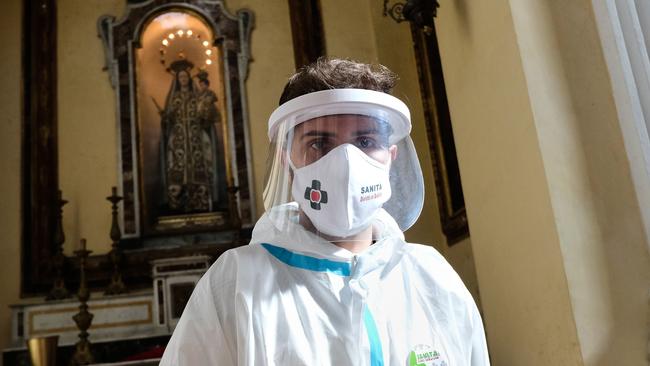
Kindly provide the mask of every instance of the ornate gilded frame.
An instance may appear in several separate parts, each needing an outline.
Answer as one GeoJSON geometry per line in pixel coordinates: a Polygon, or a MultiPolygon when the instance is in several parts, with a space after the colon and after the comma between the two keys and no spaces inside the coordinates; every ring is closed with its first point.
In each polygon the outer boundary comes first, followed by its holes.
{"type": "Polygon", "coordinates": [[[155,16],[172,11],[188,12],[200,17],[214,32],[213,44],[221,50],[224,72],[224,85],[226,100],[227,134],[225,141],[229,182],[229,190],[232,195],[229,215],[225,218],[202,215],[180,216],[163,222],[168,231],[178,233],[237,228],[240,224],[246,227],[252,225],[254,217],[254,201],[246,101],[244,83],[246,79],[250,60],[249,43],[250,34],[253,24],[253,14],[247,10],[239,10],[236,15],[229,14],[221,0],[188,0],[183,1],[151,0],[129,5],[124,16],[118,20],[111,16],[103,16],[98,21],[98,32],[103,41],[106,55],[106,66],[110,81],[116,93],[119,142],[119,155],[120,192],[124,199],[120,208],[120,222],[124,238],[128,242],[135,243],[148,233],[142,218],[147,214],[142,199],[141,166],[137,114],[135,49],[141,47],[140,40],[145,25],[155,16]]]}
{"type": "Polygon", "coordinates": [[[469,236],[469,230],[454,139],[443,74],[435,27],[430,27],[425,30],[412,22],[409,22],[411,29],[422,97],[430,152],[432,159],[441,222],[443,231],[450,246],[469,236]]]}

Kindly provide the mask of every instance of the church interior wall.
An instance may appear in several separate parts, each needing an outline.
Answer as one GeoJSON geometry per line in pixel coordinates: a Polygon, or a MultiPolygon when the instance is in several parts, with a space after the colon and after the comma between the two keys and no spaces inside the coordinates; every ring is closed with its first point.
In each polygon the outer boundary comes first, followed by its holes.
{"type": "Polygon", "coordinates": [[[64,198],[69,201],[64,207],[63,220],[65,236],[64,251],[69,256],[79,244],[81,238],[87,238],[87,247],[95,253],[104,253],[110,250],[110,203],[104,199],[110,195],[111,187],[118,184],[118,136],[115,95],[106,71],[102,71],[105,65],[104,51],[97,35],[96,24],[98,17],[105,14],[120,16],[126,7],[123,1],[86,1],[64,0],[57,1],[58,137],[59,184],[64,198]]]}
{"type": "Polygon", "coordinates": [[[642,364],[647,355],[647,323],[638,319],[648,311],[647,287],[650,282],[650,272],[646,238],[617,114],[591,1],[580,1],[569,4],[557,2],[539,3],[512,3],[516,27],[547,179],[566,271],[572,305],[583,358],[586,365],[625,364],[642,364]]]}
{"type": "Polygon", "coordinates": [[[590,1],[567,2],[442,2],[438,15],[438,33],[472,236],[472,243],[492,362],[501,365],[525,365],[559,364],[566,365],[645,364],[647,360],[647,317],[648,251],[640,214],[630,177],[628,158],[625,153],[590,1]]]}
{"type": "MultiPolygon", "coordinates": [[[[647,310],[648,256],[620,131],[589,1],[581,0],[569,6],[559,1],[541,4],[503,0],[484,2],[442,0],[436,23],[472,238],[448,247],[441,228],[409,27],[382,16],[381,1],[322,1],[323,23],[328,54],[384,64],[401,75],[395,94],[408,103],[413,115],[413,139],[423,167],[427,200],[420,220],[406,234],[409,241],[433,245],[449,260],[478,300],[478,287],[493,365],[599,365],[619,359],[619,364],[638,364],[647,338],[647,310]]],[[[101,254],[109,251],[110,210],[105,198],[117,181],[117,142],[114,92],[104,70],[104,53],[95,31],[97,17],[104,14],[123,15],[125,0],[60,0],[58,6],[59,181],[65,198],[70,201],[64,208],[65,252],[68,256],[81,237],[88,238],[89,249],[101,254]]],[[[0,91],[0,156],[5,176],[0,185],[4,198],[0,229],[5,251],[0,258],[0,346],[8,345],[10,321],[9,304],[20,301],[21,118],[21,0],[8,1],[0,15],[0,41],[4,48],[0,64],[6,75],[0,91]]],[[[280,0],[226,0],[230,12],[249,7],[256,15],[251,40],[252,61],[246,86],[257,216],[263,212],[262,198],[268,141],[266,133],[267,118],[276,106],[285,81],[294,69],[288,2],[280,0]]]]}
{"type": "Polygon", "coordinates": [[[549,198],[523,71],[508,1],[489,2],[442,2],[438,17],[438,33],[452,121],[472,236],[473,251],[481,294],[485,326],[493,364],[505,365],[580,364],[577,342],[559,244],[557,240],[549,198]]]}
{"type": "Polygon", "coordinates": [[[21,112],[21,16],[21,1],[11,1],[4,5],[4,9],[0,14],[0,43],[3,49],[0,59],[0,67],[3,71],[2,84],[0,88],[0,154],[0,166],[3,172],[3,177],[0,181],[0,191],[3,195],[0,213],[0,236],[3,242],[1,246],[2,250],[0,257],[0,288],[3,292],[0,296],[0,346],[5,347],[8,343],[10,332],[10,317],[9,304],[14,303],[19,300],[20,284],[20,274],[21,186],[21,131],[22,127],[21,112]]]}

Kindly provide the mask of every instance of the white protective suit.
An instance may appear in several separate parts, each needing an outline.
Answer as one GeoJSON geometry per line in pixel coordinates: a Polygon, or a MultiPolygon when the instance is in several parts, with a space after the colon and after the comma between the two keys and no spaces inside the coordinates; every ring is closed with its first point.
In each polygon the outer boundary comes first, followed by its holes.
{"type": "MultiPolygon", "coordinates": [[[[256,224],[250,245],[225,252],[197,284],[163,356],[161,365],[219,365],[363,365],[478,366],[489,365],[482,321],[473,299],[456,273],[439,253],[431,247],[407,243],[392,217],[382,210],[373,224],[376,243],[357,255],[326,241],[295,224],[285,231],[278,231],[265,214],[256,224]]],[[[296,204],[287,204],[282,209],[298,211],[296,204]]]]}

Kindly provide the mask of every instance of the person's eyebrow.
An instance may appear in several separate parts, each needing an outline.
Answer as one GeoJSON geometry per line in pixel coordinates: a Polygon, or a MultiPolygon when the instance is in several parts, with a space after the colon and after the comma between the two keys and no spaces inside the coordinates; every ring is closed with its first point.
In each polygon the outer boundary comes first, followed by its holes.
{"type": "Polygon", "coordinates": [[[379,129],[375,128],[368,128],[370,129],[359,130],[355,131],[354,134],[356,136],[368,135],[373,134],[381,134],[381,132],[379,129]]]}
{"type": "Polygon", "coordinates": [[[336,134],[332,132],[324,131],[313,130],[304,133],[300,136],[301,140],[307,137],[332,137],[336,136],[336,134]]]}

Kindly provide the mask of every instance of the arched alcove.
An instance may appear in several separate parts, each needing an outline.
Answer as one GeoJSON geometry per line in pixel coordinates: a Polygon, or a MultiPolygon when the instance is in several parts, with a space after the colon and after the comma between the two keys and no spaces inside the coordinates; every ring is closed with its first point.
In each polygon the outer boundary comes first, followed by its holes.
{"type": "MultiPolygon", "coordinates": [[[[119,224],[122,234],[120,246],[126,253],[122,276],[129,287],[151,286],[150,260],[204,253],[214,257],[226,250],[244,243],[255,215],[254,209],[245,81],[247,76],[249,60],[249,40],[254,17],[249,10],[239,10],[235,16],[226,11],[222,1],[189,1],[149,0],[127,5],[124,15],[119,20],[112,16],[103,16],[98,19],[98,32],[104,44],[106,69],[111,85],[115,91],[116,125],[118,140],[118,194],[124,198],[119,207],[119,224]],[[145,183],[152,163],[143,152],[151,151],[151,145],[160,145],[160,132],[143,131],[141,126],[160,124],[160,117],[145,123],[144,118],[151,115],[151,107],[156,108],[150,97],[163,102],[171,85],[166,66],[160,64],[160,46],[156,45],[158,71],[147,77],[156,78],[160,75],[160,84],[168,84],[160,92],[155,84],[147,85],[140,75],[147,66],[148,26],[167,30],[158,20],[175,13],[185,14],[191,28],[196,26],[196,32],[203,32],[209,43],[207,47],[200,42],[204,54],[208,48],[212,51],[211,67],[206,67],[211,88],[217,96],[215,106],[220,112],[223,131],[221,143],[224,169],[227,179],[225,191],[228,198],[206,212],[187,212],[181,215],[166,213],[153,217],[147,207],[145,183]],[[159,216],[167,218],[164,227],[156,229],[159,216]]],[[[91,288],[102,288],[111,278],[110,259],[106,254],[99,253],[88,258],[88,277],[91,288]]],[[[25,283],[24,293],[38,293],[52,283],[46,271],[22,276],[25,283]]],[[[48,242],[35,242],[26,255],[25,262],[37,265],[49,259],[48,242]]],[[[159,33],[151,32],[151,42],[162,44],[159,33]]],[[[192,75],[196,77],[206,63],[204,58],[192,75]]],[[[74,282],[72,275],[73,271],[65,275],[68,283],[74,282]]],[[[176,61],[177,53],[170,63],[176,61]]]]}

